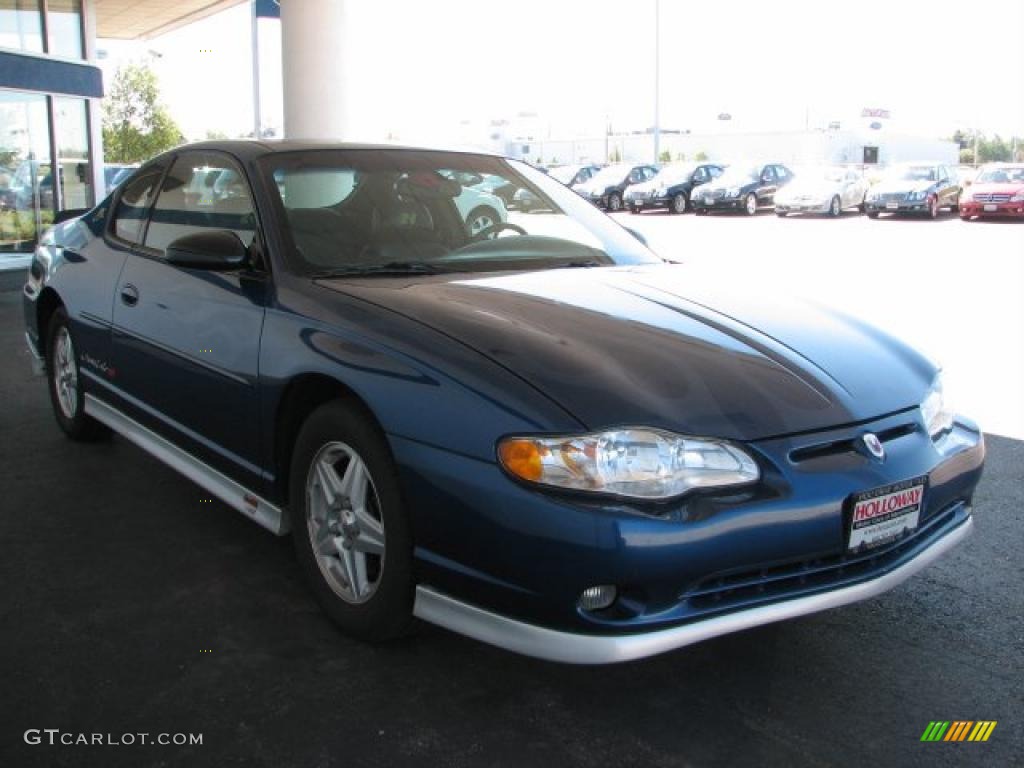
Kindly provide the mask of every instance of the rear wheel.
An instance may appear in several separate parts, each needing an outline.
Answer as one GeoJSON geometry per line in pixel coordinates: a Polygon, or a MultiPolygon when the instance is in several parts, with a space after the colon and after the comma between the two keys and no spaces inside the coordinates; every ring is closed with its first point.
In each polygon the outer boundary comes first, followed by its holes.
{"type": "Polygon", "coordinates": [[[959,193],[954,197],[949,209],[953,213],[959,213],[959,193]]]}
{"type": "Polygon", "coordinates": [[[707,215],[708,211],[706,208],[701,208],[699,207],[694,209],[694,213],[698,216],[702,216],[707,215]]]}
{"type": "Polygon", "coordinates": [[[785,218],[787,216],[787,212],[785,211],[780,211],[776,210],[776,215],[781,218],[785,218]]]}
{"type": "Polygon", "coordinates": [[[671,213],[678,214],[683,214],[687,209],[688,205],[687,196],[681,192],[675,194],[672,198],[670,208],[671,213]]]}
{"type": "Polygon", "coordinates": [[[928,205],[927,214],[929,218],[936,219],[939,211],[938,198],[933,195],[928,200],[928,205]]]}
{"type": "Polygon", "coordinates": [[[79,441],[93,441],[108,436],[111,430],[86,414],[84,408],[84,393],[79,373],[78,353],[73,340],[66,311],[62,306],[53,313],[47,329],[47,375],[52,406],[59,426],[71,439],[79,441]]]}
{"type": "Polygon", "coordinates": [[[838,194],[832,198],[829,209],[829,215],[833,217],[840,217],[842,210],[841,202],[838,194]]]}
{"type": "Polygon", "coordinates": [[[411,623],[414,589],[412,570],[412,530],[401,498],[396,470],[385,440],[373,423],[359,408],[340,402],[330,402],[315,410],[303,425],[296,440],[290,473],[289,496],[293,541],[300,565],[314,594],[324,611],[347,633],[364,640],[379,641],[403,635],[411,623]]]}
{"type": "Polygon", "coordinates": [[[869,211],[868,210],[867,215],[870,219],[876,219],[880,216],[878,211],[869,211]]]}
{"type": "Polygon", "coordinates": [[[757,199],[755,193],[749,193],[745,199],[744,208],[746,215],[752,216],[756,214],[757,210],[757,199]]]}
{"type": "Polygon", "coordinates": [[[622,208],[622,199],[620,194],[616,192],[613,192],[608,195],[607,202],[607,207],[610,212],[619,212],[622,208]]]}

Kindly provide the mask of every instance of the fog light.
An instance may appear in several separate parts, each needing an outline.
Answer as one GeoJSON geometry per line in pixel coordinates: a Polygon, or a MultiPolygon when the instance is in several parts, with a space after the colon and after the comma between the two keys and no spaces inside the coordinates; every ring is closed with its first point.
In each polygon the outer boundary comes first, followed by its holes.
{"type": "Polygon", "coordinates": [[[613,585],[601,585],[588,588],[582,592],[578,602],[579,607],[583,610],[590,611],[603,609],[609,607],[616,600],[617,594],[617,588],[613,585]]]}

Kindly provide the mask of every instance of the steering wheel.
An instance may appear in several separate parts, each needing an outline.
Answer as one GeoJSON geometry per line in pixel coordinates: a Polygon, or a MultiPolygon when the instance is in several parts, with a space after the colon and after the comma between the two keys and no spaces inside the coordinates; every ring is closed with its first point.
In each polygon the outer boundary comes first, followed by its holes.
{"type": "Polygon", "coordinates": [[[469,242],[473,243],[488,239],[500,232],[507,229],[514,230],[517,234],[525,236],[529,234],[525,229],[518,225],[508,222],[497,222],[480,230],[476,234],[471,237],[469,242]]]}

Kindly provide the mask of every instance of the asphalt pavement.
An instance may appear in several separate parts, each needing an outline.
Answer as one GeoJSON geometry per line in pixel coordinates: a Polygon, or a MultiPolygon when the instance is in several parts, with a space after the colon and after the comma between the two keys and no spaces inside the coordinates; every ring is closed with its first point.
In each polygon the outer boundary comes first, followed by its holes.
{"type": "Polygon", "coordinates": [[[288,540],[275,538],[120,438],[89,446],[66,441],[53,420],[44,382],[31,376],[20,317],[20,295],[7,291],[0,300],[0,766],[537,766],[1007,766],[1024,764],[1022,577],[1020,549],[1024,536],[1024,442],[990,436],[987,471],[976,497],[976,534],[950,556],[880,599],[737,634],[650,659],[612,667],[574,668],[519,657],[421,623],[410,638],[377,648],[351,640],[336,631],[306,592],[288,540]],[[44,728],[126,742],[125,734],[201,734],[202,745],[48,745],[44,728]],[[994,720],[998,723],[987,743],[922,743],[919,738],[933,720],[994,720]],[[28,730],[40,730],[41,744],[26,744],[28,730]]]}

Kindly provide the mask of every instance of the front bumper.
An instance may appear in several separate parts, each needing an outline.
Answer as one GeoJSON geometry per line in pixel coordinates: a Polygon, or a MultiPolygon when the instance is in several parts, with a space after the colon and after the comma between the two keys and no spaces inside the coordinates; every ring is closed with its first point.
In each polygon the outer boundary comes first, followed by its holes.
{"type": "Polygon", "coordinates": [[[738,629],[838,605],[885,591],[961,539],[970,528],[972,495],[983,470],[985,440],[971,423],[960,420],[948,437],[933,443],[914,408],[870,423],[812,434],[749,443],[763,469],[759,486],[719,495],[683,497],[652,514],[623,503],[539,492],[513,482],[492,464],[391,437],[407,498],[416,499],[413,509],[419,594],[416,615],[512,650],[564,661],[597,663],[649,655],[738,629]],[[929,482],[918,527],[908,535],[866,553],[847,551],[849,500],[854,493],[925,475],[929,482]],[[581,591],[596,585],[616,585],[619,598],[610,608],[591,612],[577,606],[581,591]],[[855,446],[868,430],[881,437],[888,455],[883,464],[867,458],[855,446]],[[570,650],[559,651],[548,642],[553,638],[570,650]]]}
{"type": "Polygon", "coordinates": [[[667,196],[663,197],[628,198],[625,202],[626,206],[635,210],[658,209],[665,209],[670,207],[671,201],[671,197],[667,196]]]}
{"type": "Polygon", "coordinates": [[[873,578],[838,589],[767,604],[685,625],[639,634],[616,636],[598,636],[563,632],[521,622],[454,599],[426,586],[417,587],[414,614],[419,618],[481,641],[522,654],[557,662],[576,664],[605,664],[629,661],[673,650],[733,632],[814,613],[875,597],[895,587],[939,558],[969,536],[973,529],[973,518],[968,510],[965,519],[909,560],[873,578]]]}
{"type": "Polygon", "coordinates": [[[709,201],[705,198],[695,198],[691,201],[693,208],[711,211],[716,210],[744,210],[744,198],[717,198],[709,201]]]}
{"type": "Polygon", "coordinates": [[[907,200],[893,201],[865,201],[865,211],[869,213],[903,213],[926,214],[929,210],[929,203],[927,198],[924,199],[911,201],[907,200]]]}
{"type": "Polygon", "coordinates": [[[787,202],[780,203],[776,200],[775,207],[776,213],[810,213],[821,214],[828,213],[830,208],[830,200],[820,201],[795,201],[791,203],[787,202]]]}
{"type": "Polygon", "coordinates": [[[981,217],[995,217],[1024,218],[1024,202],[1013,202],[987,203],[971,201],[962,201],[959,206],[959,213],[962,218],[981,217]]]}

